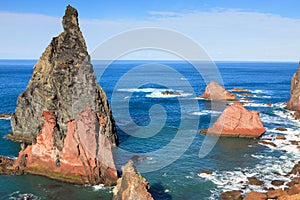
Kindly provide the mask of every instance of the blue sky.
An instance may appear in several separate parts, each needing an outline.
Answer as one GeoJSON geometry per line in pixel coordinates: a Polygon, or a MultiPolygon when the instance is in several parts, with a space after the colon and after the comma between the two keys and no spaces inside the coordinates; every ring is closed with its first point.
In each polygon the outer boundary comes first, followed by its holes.
{"type": "MultiPolygon", "coordinates": [[[[192,0],[164,0],[98,1],[74,1],[54,0],[50,1],[32,0],[28,1],[20,0],[0,1],[0,45],[0,58],[20,58],[37,59],[41,54],[52,38],[61,32],[61,21],[66,5],[70,4],[78,9],[81,28],[86,40],[90,52],[100,44],[112,36],[131,29],[146,27],[157,27],[175,30],[193,39],[204,48],[210,57],[215,60],[249,60],[296,61],[300,59],[300,14],[299,9],[300,1],[294,0],[192,0]]],[[[144,55],[146,59],[165,58],[148,52],[144,55]]],[[[142,57],[143,54],[135,56],[142,57]]],[[[133,60],[135,55],[132,55],[133,60]]]]}

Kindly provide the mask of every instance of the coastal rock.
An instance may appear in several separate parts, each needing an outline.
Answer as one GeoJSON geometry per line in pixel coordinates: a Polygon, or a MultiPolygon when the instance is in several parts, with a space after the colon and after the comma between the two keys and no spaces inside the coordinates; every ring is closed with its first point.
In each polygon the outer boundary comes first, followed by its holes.
{"type": "Polygon", "coordinates": [[[232,94],[224,88],[224,87],[217,83],[213,81],[211,81],[207,86],[204,93],[198,97],[201,98],[213,100],[237,100],[234,94],[232,94]]]}
{"type": "Polygon", "coordinates": [[[246,195],[244,199],[245,200],[265,200],[267,199],[267,195],[263,193],[252,191],[246,195]]]}
{"type": "Polygon", "coordinates": [[[59,36],[54,37],[34,67],[34,71],[25,91],[18,97],[16,109],[11,118],[12,134],[7,138],[28,141],[34,141],[41,129],[43,123],[42,111],[53,111],[56,117],[57,124],[54,133],[54,146],[61,150],[63,149],[64,140],[68,131],[69,123],[78,118],[78,113],[84,110],[89,103],[95,112],[100,114],[104,118],[105,124],[103,131],[113,146],[117,146],[117,138],[115,126],[110,107],[107,100],[106,94],[98,84],[87,50],[86,44],[81,31],[79,27],[77,10],[68,5],[62,21],[64,31],[59,36]]]}
{"type": "Polygon", "coordinates": [[[284,195],[279,197],[278,200],[299,200],[300,198],[300,194],[296,194],[294,195],[284,195]]]}
{"type": "Polygon", "coordinates": [[[10,118],[11,116],[11,114],[3,113],[1,115],[0,113],[0,118],[10,118]]]}
{"type": "Polygon", "coordinates": [[[0,157],[0,175],[19,175],[23,173],[24,172],[17,167],[14,167],[14,161],[13,159],[1,156],[0,157]]]}
{"type": "Polygon", "coordinates": [[[117,184],[113,191],[113,200],[153,200],[153,198],[149,191],[150,186],[146,179],[142,177],[140,173],[137,172],[134,166],[133,161],[130,160],[125,166],[122,166],[122,173],[123,171],[122,177],[118,179],[117,184]]]}
{"type": "Polygon", "coordinates": [[[242,88],[234,88],[230,91],[235,92],[239,92],[250,93],[250,91],[246,89],[242,88]]]}
{"type": "Polygon", "coordinates": [[[282,131],[287,131],[287,128],[282,127],[278,127],[276,128],[275,129],[275,130],[282,131]]]}
{"type": "Polygon", "coordinates": [[[221,115],[217,120],[212,127],[207,129],[207,134],[213,135],[217,135],[231,137],[259,138],[262,134],[266,132],[265,128],[264,128],[259,116],[259,113],[255,111],[248,111],[240,102],[236,102],[231,105],[227,106],[221,115]]]}
{"type": "Polygon", "coordinates": [[[181,94],[179,92],[166,90],[164,91],[162,91],[161,94],[164,95],[171,95],[180,96],[181,94]]]}
{"type": "Polygon", "coordinates": [[[255,185],[260,186],[264,184],[264,182],[259,180],[255,177],[249,177],[247,178],[248,180],[250,185],[255,185]]]}
{"type": "Polygon", "coordinates": [[[271,184],[275,186],[280,186],[284,184],[284,181],[280,180],[275,180],[271,181],[271,184]]]}
{"type": "Polygon", "coordinates": [[[293,76],[291,81],[290,98],[289,103],[288,101],[287,106],[286,108],[291,110],[300,111],[300,64],[299,62],[299,67],[297,71],[293,76]]]}
{"type": "Polygon", "coordinates": [[[107,137],[100,133],[103,126],[104,120],[98,118],[91,106],[87,106],[86,110],[79,113],[79,119],[68,122],[68,131],[64,140],[63,150],[61,150],[56,147],[54,141],[54,135],[57,128],[57,121],[56,117],[52,111],[43,111],[44,120],[44,124],[42,127],[41,134],[38,135],[35,143],[26,147],[25,150],[19,152],[19,155],[15,163],[15,167],[17,167],[28,173],[42,175],[63,181],[80,184],[91,184],[93,185],[103,183],[106,185],[111,185],[115,184],[118,178],[117,171],[115,166],[111,149],[111,144],[107,137]]]}
{"type": "Polygon", "coordinates": [[[287,192],[281,189],[277,189],[275,190],[271,190],[267,192],[267,195],[268,199],[277,199],[279,197],[287,194],[287,192]]]}
{"type": "Polygon", "coordinates": [[[113,158],[111,147],[117,145],[117,139],[114,122],[108,102],[105,93],[98,84],[88,55],[86,45],[78,24],[77,14],[77,10],[68,5],[62,22],[64,30],[59,36],[54,38],[34,67],[34,71],[26,90],[19,96],[15,113],[12,115],[11,122],[13,132],[11,138],[21,138],[32,141],[32,145],[22,148],[17,159],[14,164],[14,167],[28,173],[42,175],[59,180],[74,183],[92,185],[102,183],[106,185],[115,185],[118,177],[117,172],[113,158]]]}
{"type": "Polygon", "coordinates": [[[238,190],[234,191],[229,191],[222,193],[220,197],[221,197],[221,200],[240,200],[244,199],[242,197],[242,191],[238,190]]]}
{"type": "Polygon", "coordinates": [[[277,137],[276,135],[276,140],[286,140],[286,137],[282,135],[278,135],[277,137]]]}

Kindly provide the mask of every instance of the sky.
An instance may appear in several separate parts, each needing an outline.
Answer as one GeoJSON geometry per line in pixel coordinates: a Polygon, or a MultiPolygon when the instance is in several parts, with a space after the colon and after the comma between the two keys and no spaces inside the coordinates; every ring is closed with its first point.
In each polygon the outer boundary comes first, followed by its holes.
{"type": "MultiPolygon", "coordinates": [[[[203,48],[211,59],[223,61],[300,61],[300,14],[299,9],[300,1],[296,0],[178,0],[140,0],[120,1],[112,0],[108,1],[98,0],[75,1],[57,0],[48,1],[42,0],[16,0],[12,1],[0,1],[0,59],[38,59],[53,37],[58,35],[62,30],[61,21],[65,8],[69,4],[78,9],[80,26],[86,41],[90,54],[100,45],[114,36],[138,28],[152,27],[173,30],[193,40],[203,48]]],[[[152,50],[147,50],[128,54],[122,58],[126,59],[176,59],[176,56],[152,50]]]]}

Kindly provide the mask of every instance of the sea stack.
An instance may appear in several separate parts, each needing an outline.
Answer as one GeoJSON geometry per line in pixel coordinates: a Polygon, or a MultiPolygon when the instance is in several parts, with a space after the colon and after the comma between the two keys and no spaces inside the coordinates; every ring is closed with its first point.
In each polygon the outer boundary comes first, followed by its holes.
{"type": "Polygon", "coordinates": [[[117,181],[117,186],[114,188],[113,193],[114,194],[112,200],[153,200],[153,198],[150,192],[149,193],[150,186],[146,179],[141,176],[141,174],[136,171],[133,161],[130,160],[125,166],[122,166],[122,170],[123,174],[121,178],[117,181]]]}
{"type": "Polygon", "coordinates": [[[290,100],[287,104],[287,109],[288,109],[296,111],[300,111],[300,63],[299,61],[299,66],[297,72],[293,75],[291,83],[290,96],[290,100]]]}
{"type": "Polygon", "coordinates": [[[211,128],[208,127],[207,134],[213,135],[217,135],[231,137],[255,138],[260,137],[266,131],[261,121],[258,111],[248,111],[240,102],[236,102],[231,105],[227,106],[223,112],[211,128]]]}
{"type": "Polygon", "coordinates": [[[12,131],[11,138],[23,141],[31,141],[32,144],[21,151],[15,165],[28,173],[38,174],[65,181],[83,184],[96,184],[103,183],[107,185],[115,184],[117,179],[117,173],[110,147],[117,145],[117,138],[115,126],[110,107],[105,93],[98,83],[91,64],[84,38],[79,27],[77,10],[71,6],[67,6],[62,22],[64,31],[58,36],[54,37],[34,67],[34,71],[26,89],[18,98],[16,110],[11,118],[12,131]]]}
{"type": "Polygon", "coordinates": [[[204,93],[198,97],[201,98],[212,100],[223,100],[232,101],[237,100],[234,94],[233,94],[228,91],[222,86],[214,81],[211,81],[207,86],[204,93]]]}

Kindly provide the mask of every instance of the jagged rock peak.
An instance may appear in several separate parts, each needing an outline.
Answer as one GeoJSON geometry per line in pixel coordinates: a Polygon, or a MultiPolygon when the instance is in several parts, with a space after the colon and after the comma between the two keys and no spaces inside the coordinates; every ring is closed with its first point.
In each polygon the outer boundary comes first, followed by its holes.
{"type": "Polygon", "coordinates": [[[78,17],[78,13],[76,9],[73,7],[69,5],[68,5],[66,9],[65,14],[63,18],[62,24],[65,31],[68,31],[72,29],[79,29],[78,17]]]}
{"type": "Polygon", "coordinates": [[[103,134],[107,136],[114,147],[117,143],[117,138],[115,126],[110,107],[108,103],[106,95],[102,88],[98,85],[96,76],[89,58],[84,38],[79,27],[77,10],[71,6],[67,6],[62,22],[65,31],[54,37],[34,67],[34,71],[25,91],[19,96],[15,112],[11,117],[12,133],[10,138],[18,140],[34,141],[44,122],[42,115],[43,111],[50,110],[55,114],[57,122],[57,127],[54,133],[54,144],[59,150],[63,149],[64,139],[68,130],[68,122],[79,118],[78,114],[85,109],[88,104],[93,110],[104,118],[105,125],[103,128],[103,134]]]}
{"type": "Polygon", "coordinates": [[[130,160],[125,166],[122,166],[122,170],[123,174],[121,178],[119,178],[117,182],[117,186],[114,188],[113,193],[114,194],[112,200],[124,200],[122,199],[135,200],[137,199],[142,200],[153,200],[153,198],[150,192],[149,193],[150,186],[147,180],[141,176],[141,174],[137,172],[134,166],[134,162],[130,160]]]}

